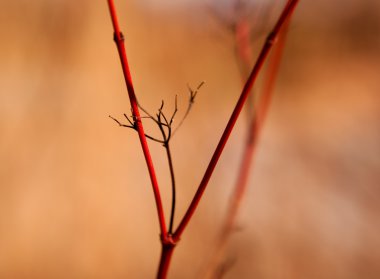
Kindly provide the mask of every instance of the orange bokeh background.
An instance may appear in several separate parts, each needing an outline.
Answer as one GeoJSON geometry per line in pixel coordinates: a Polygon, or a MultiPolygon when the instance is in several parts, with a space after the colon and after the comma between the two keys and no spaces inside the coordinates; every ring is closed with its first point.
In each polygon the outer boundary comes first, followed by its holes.
{"type": "MultiPolygon", "coordinates": [[[[59,278],[154,278],[160,253],[159,230],[152,191],[137,136],[133,131],[118,127],[107,115],[119,118],[130,109],[116,50],[112,38],[112,29],[106,1],[19,0],[2,3],[0,33],[0,135],[0,278],[10,279],[59,278]]],[[[379,278],[380,274],[380,81],[380,6],[378,1],[301,1],[291,26],[271,108],[259,143],[248,191],[239,219],[238,226],[228,246],[226,260],[230,264],[224,278],[267,278],[282,279],[305,278],[379,278]]],[[[156,110],[164,98],[170,112],[177,93],[181,115],[187,106],[187,84],[193,87],[205,81],[189,117],[173,140],[172,146],[178,184],[177,222],[190,202],[240,92],[241,82],[234,54],[234,42],[230,32],[212,16],[212,8],[227,14],[221,7],[205,1],[178,3],[174,6],[147,1],[117,1],[121,25],[124,32],[132,75],[139,100],[150,111],[156,110]]],[[[197,212],[175,251],[169,278],[199,278],[212,252],[234,182],[243,145],[245,120],[243,115],[224,153],[197,212]]],[[[270,14],[253,13],[252,24],[257,24],[253,38],[255,56],[284,1],[274,1],[267,7],[270,14]]],[[[170,208],[170,181],[164,150],[160,145],[150,143],[159,178],[166,211],[170,208]]],[[[155,127],[146,123],[146,129],[155,135],[155,127]]]]}

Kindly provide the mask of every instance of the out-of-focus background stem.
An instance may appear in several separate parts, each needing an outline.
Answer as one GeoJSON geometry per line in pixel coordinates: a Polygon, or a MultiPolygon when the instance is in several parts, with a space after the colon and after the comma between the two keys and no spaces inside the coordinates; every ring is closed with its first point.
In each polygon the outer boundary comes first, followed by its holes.
{"type": "MultiPolygon", "coordinates": [[[[254,92],[250,95],[250,99],[246,106],[247,115],[246,134],[242,141],[244,147],[238,170],[234,188],[230,196],[225,215],[215,246],[214,250],[205,266],[205,278],[223,278],[233,265],[229,257],[226,247],[231,236],[237,230],[237,219],[244,202],[244,197],[247,191],[249,184],[248,182],[253,169],[254,156],[256,152],[261,130],[263,126],[271,101],[279,68],[283,54],[288,26],[291,21],[291,15],[277,38],[271,54],[266,63],[268,66],[264,74],[264,83],[260,93],[254,92]]],[[[236,10],[235,21],[231,23],[233,27],[233,34],[235,38],[236,58],[239,66],[243,81],[252,62],[251,46],[252,34],[251,30],[255,19],[250,17],[246,18],[242,11],[248,12],[252,7],[246,7],[247,3],[239,1],[232,1],[236,10]]],[[[256,9],[261,8],[258,5],[256,9]]]]}
{"type": "MultiPolygon", "coordinates": [[[[2,2],[0,12],[0,157],[0,278],[153,278],[156,270],[160,247],[154,200],[137,136],[129,130],[119,128],[108,116],[131,112],[114,46],[106,2],[34,1],[19,1],[2,2]]],[[[234,263],[225,278],[378,278],[380,273],[379,206],[380,129],[380,83],[378,77],[380,66],[380,9],[378,1],[321,1],[301,1],[291,26],[270,113],[264,127],[250,183],[256,186],[249,188],[239,221],[239,229],[227,247],[229,259],[234,263]]],[[[151,112],[165,99],[168,106],[178,93],[180,114],[185,112],[188,99],[187,82],[194,88],[202,81],[206,81],[188,118],[171,143],[176,170],[178,216],[182,215],[192,197],[241,89],[241,79],[235,62],[233,38],[210,16],[204,1],[117,1],[138,99],[151,112]]],[[[173,258],[169,277],[194,278],[211,251],[207,245],[216,239],[236,176],[245,124],[243,117],[224,153],[197,212],[182,239],[173,258]]],[[[150,143],[166,205],[170,205],[171,191],[164,150],[159,146],[150,143]]],[[[271,12],[262,17],[267,32],[283,3],[266,1],[271,12]]],[[[265,32],[258,34],[253,49],[254,55],[265,39],[265,32]]],[[[223,0],[216,8],[222,13],[228,13],[223,0]]],[[[160,133],[146,122],[146,130],[160,133]]],[[[171,206],[165,206],[167,216],[171,206]]]]}

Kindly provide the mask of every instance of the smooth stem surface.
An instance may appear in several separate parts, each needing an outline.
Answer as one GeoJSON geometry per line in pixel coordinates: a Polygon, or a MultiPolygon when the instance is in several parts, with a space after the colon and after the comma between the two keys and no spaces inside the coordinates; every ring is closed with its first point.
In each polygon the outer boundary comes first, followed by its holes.
{"type": "Polygon", "coordinates": [[[171,260],[172,255],[174,251],[175,245],[173,244],[162,244],[162,249],[160,262],[157,274],[157,279],[163,279],[167,277],[167,275],[169,268],[171,260]]]}
{"type": "Polygon", "coordinates": [[[114,32],[114,39],[117,46],[118,51],[122,67],[125,80],[132,109],[133,119],[136,125],[136,129],[138,133],[141,145],[147,166],[151,181],[153,189],[157,210],[160,227],[161,235],[166,235],[167,233],[163,208],[158,184],[153,163],[142,124],[137,101],[135,94],[131,76],[124,43],[124,39],[119,26],[115,6],[113,0],[108,0],[108,4],[112,21],[114,32]]]}
{"type": "Polygon", "coordinates": [[[176,203],[176,186],[175,179],[173,162],[170,149],[169,143],[167,143],[165,147],[166,149],[167,156],[169,165],[171,179],[172,189],[172,201],[170,218],[169,225],[168,233],[171,234],[173,233],[173,229],[175,213],[176,203]]]}
{"type": "Polygon", "coordinates": [[[279,32],[284,23],[291,13],[292,13],[299,1],[295,0],[289,2],[285,7],[272,31],[269,35],[263,47],[248,79],[244,87],[240,97],[230,118],[219,142],[208,166],[202,180],[194,197],[188,209],[173,236],[174,241],[179,239],[194,213],[206,188],[217,163],[234,126],[246,100],[261,69],[269,53],[277,38],[279,32]]]}

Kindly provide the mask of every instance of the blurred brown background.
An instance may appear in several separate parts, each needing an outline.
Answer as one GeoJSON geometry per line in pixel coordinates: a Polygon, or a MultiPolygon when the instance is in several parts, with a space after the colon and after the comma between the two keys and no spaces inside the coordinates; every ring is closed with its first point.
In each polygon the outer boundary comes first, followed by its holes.
{"type": "MultiPolygon", "coordinates": [[[[0,2],[0,155],[0,278],[8,279],[29,278],[154,278],[160,251],[158,224],[151,187],[136,134],[130,130],[119,128],[107,115],[121,118],[123,112],[129,113],[129,104],[114,43],[106,1],[17,0],[0,2]]],[[[291,26],[273,102],[260,142],[247,196],[239,220],[239,228],[229,243],[227,260],[233,263],[224,278],[380,278],[380,81],[380,1],[321,1],[301,1],[291,26]]],[[[157,109],[163,97],[170,110],[176,93],[179,97],[180,113],[184,112],[187,102],[187,83],[194,87],[202,80],[206,81],[186,122],[173,140],[173,152],[178,184],[178,204],[177,223],[190,201],[241,89],[240,79],[234,55],[233,37],[211,16],[210,9],[223,10],[224,0],[213,6],[212,1],[145,1],[117,1],[121,25],[125,35],[132,74],[140,102],[150,111],[157,109]]],[[[174,255],[169,278],[198,278],[211,252],[235,178],[242,147],[245,122],[242,118],[216,170],[199,208],[174,255]]],[[[170,183],[163,148],[156,144],[150,144],[158,172],[164,200],[169,211],[170,183]]],[[[255,54],[265,38],[265,33],[274,21],[284,1],[266,1],[271,13],[264,18],[266,22],[254,40],[255,54]]]]}

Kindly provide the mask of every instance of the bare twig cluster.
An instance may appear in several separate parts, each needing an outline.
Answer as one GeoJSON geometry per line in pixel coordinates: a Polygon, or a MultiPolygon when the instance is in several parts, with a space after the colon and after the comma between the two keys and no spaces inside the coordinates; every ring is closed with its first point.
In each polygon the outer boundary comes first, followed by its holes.
{"type": "MultiPolygon", "coordinates": [[[[176,132],[182,125],[189,114],[194,103],[197,95],[200,89],[205,83],[203,80],[194,90],[188,84],[189,98],[187,108],[182,118],[177,126],[173,128],[174,119],[178,111],[178,107],[177,94],[175,97],[175,102],[174,109],[170,117],[166,116],[164,110],[164,100],[161,101],[161,104],[157,111],[154,115],[150,113],[138,103],[138,107],[146,114],[144,116],[140,116],[140,118],[146,118],[154,122],[157,126],[161,134],[161,138],[160,138],[144,133],[145,137],[155,142],[162,144],[166,151],[170,174],[171,175],[172,197],[170,219],[168,233],[173,235],[173,228],[176,204],[176,187],[174,167],[170,146],[170,141],[176,132]]],[[[137,131],[137,120],[135,116],[129,116],[124,113],[124,116],[128,123],[126,124],[111,116],[108,116],[115,121],[119,126],[129,128],[137,131]]]]}

